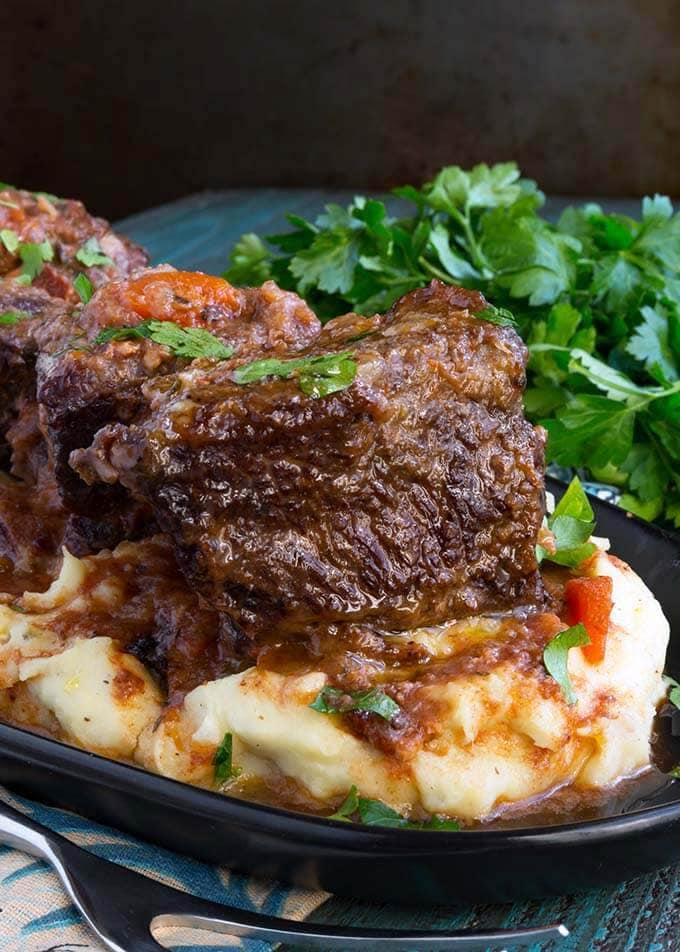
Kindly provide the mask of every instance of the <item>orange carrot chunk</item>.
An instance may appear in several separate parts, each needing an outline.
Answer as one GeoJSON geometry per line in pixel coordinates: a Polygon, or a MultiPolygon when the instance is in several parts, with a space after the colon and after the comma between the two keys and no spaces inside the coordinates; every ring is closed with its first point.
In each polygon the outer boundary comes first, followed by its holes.
{"type": "Polygon", "coordinates": [[[602,661],[605,655],[606,641],[612,607],[612,596],[613,584],[610,576],[599,576],[591,578],[575,578],[568,581],[565,588],[565,600],[569,624],[574,625],[579,623],[583,624],[590,638],[590,644],[582,647],[583,654],[590,663],[596,663],[602,661]]]}

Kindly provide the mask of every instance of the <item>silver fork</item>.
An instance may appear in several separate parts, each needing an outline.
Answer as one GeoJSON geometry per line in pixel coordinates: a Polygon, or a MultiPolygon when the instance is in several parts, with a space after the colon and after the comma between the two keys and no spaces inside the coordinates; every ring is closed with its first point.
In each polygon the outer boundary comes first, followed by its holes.
{"type": "Polygon", "coordinates": [[[165,948],[152,935],[157,930],[169,927],[191,928],[276,943],[285,942],[312,949],[379,950],[383,952],[409,952],[425,950],[502,950],[512,945],[538,943],[567,937],[569,933],[565,926],[558,924],[543,927],[493,931],[459,930],[448,932],[358,929],[301,923],[238,909],[199,899],[103,859],[74,844],[6,804],[0,802],[0,841],[46,861],[55,869],[68,895],[100,942],[111,952],[156,952],[165,948]]]}

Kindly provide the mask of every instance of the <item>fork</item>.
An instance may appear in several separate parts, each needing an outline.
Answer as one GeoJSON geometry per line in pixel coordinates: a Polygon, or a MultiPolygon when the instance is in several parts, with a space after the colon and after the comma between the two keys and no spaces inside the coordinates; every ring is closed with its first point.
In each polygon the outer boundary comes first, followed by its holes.
{"type": "Polygon", "coordinates": [[[569,932],[564,925],[556,924],[543,927],[503,930],[414,931],[334,927],[293,921],[247,911],[200,899],[170,887],[90,853],[6,804],[0,802],[0,841],[46,861],[53,867],[71,900],[104,947],[112,952],[156,952],[166,948],[154,938],[154,931],[171,927],[191,928],[275,943],[288,942],[300,947],[324,950],[377,950],[381,952],[409,952],[425,950],[471,950],[505,949],[511,945],[538,943],[567,937],[569,932]]]}

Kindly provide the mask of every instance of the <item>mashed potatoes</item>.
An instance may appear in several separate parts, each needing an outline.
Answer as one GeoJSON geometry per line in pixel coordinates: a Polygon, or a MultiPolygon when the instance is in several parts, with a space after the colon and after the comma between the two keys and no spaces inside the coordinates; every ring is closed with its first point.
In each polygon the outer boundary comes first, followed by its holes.
{"type": "MultiPolygon", "coordinates": [[[[448,814],[469,821],[490,816],[504,804],[522,802],[568,783],[586,788],[606,786],[649,765],[649,741],[655,709],[665,693],[662,675],[669,630],[660,606],[638,576],[625,564],[601,551],[589,564],[588,573],[612,577],[614,605],[604,661],[591,665],[577,647],[568,652],[568,668],[577,703],[570,707],[559,690],[546,690],[546,671],[503,659],[483,674],[461,674],[421,685],[418,698],[437,714],[419,744],[399,756],[352,732],[343,716],[321,714],[309,706],[328,680],[323,671],[283,674],[254,667],[194,688],[179,707],[168,710],[150,672],[107,637],[71,638],[53,623],[65,611],[87,611],[87,597],[116,598],[116,591],[82,594],[90,560],[65,556],[61,575],[46,594],[24,596],[21,613],[8,605],[0,606],[0,714],[11,722],[32,725],[85,748],[119,758],[128,758],[161,774],[194,783],[212,784],[214,754],[227,732],[233,737],[233,762],[241,771],[241,786],[251,780],[289,778],[322,808],[332,809],[354,784],[363,796],[380,799],[401,812],[448,814]]],[[[424,646],[434,659],[454,658],[472,638],[493,637],[496,622],[491,619],[408,633],[409,640],[424,646]]]]}

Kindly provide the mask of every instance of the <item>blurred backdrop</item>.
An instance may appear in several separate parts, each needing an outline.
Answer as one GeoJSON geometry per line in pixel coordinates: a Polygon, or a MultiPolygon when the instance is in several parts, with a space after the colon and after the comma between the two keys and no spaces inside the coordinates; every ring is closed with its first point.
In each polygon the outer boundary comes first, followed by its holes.
{"type": "Polygon", "coordinates": [[[637,195],[654,189],[680,195],[680,54],[680,4],[675,0],[465,0],[339,0],[332,4],[314,0],[186,0],[94,0],[59,3],[31,0],[3,0],[0,9],[0,179],[83,199],[95,210],[114,218],[204,188],[250,185],[338,185],[379,187],[422,179],[443,164],[517,159],[525,173],[537,178],[544,189],[565,194],[637,195]]]}

